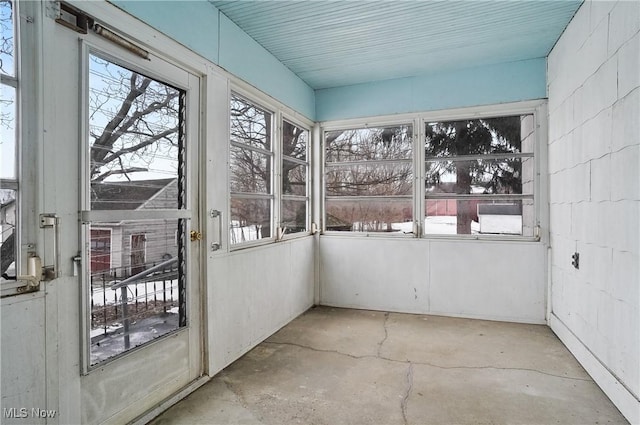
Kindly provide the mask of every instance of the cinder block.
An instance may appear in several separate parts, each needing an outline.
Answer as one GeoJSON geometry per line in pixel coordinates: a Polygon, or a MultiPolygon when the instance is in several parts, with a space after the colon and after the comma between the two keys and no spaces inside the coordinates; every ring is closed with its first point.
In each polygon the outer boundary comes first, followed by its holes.
{"type": "Polygon", "coordinates": [[[613,58],[604,63],[584,84],[583,101],[585,119],[589,119],[593,117],[616,102],[617,98],[617,59],[613,58]]]}
{"type": "MultiPolygon", "coordinates": [[[[599,334],[608,335],[612,335],[615,327],[615,314],[614,316],[615,301],[608,293],[599,293],[597,296],[597,313],[595,326],[599,334]]],[[[607,346],[602,343],[605,341],[598,341],[601,343],[596,346],[596,350],[600,351],[600,356],[610,357],[607,346]]],[[[604,358],[600,357],[600,360],[606,361],[604,358]]]]}
{"type": "Polygon", "coordinates": [[[548,149],[549,173],[555,173],[567,168],[569,164],[567,160],[567,151],[573,137],[573,133],[570,133],[558,139],[549,145],[548,149]]]}
{"type": "Polygon", "coordinates": [[[640,383],[640,362],[637,361],[640,356],[640,348],[637,325],[640,321],[638,311],[638,302],[634,300],[630,301],[615,299],[613,315],[615,327],[612,330],[611,340],[612,344],[608,347],[612,354],[613,359],[610,366],[613,371],[628,388],[637,388],[640,383]]]}
{"type": "Polygon", "coordinates": [[[633,302],[633,300],[640,300],[640,285],[637,284],[640,282],[639,260],[639,256],[635,253],[612,250],[612,268],[611,272],[612,288],[612,296],[617,299],[624,300],[628,302],[633,302]]]}
{"type": "Polygon", "coordinates": [[[611,154],[611,201],[626,200],[640,200],[640,145],[629,146],[611,154]]]}
{"type": "Polygon", "coordinates": [[[640,31],[633,38],[625,43],[617,52],[618,64],[618,99],[622,98],[634,89],[640,87],[640,31]]]}
{"type": "Polygon", "coordinates": [[[585,244],[578,247],[580,254],[580,269],[583,273],[586,281],[590,282],[593,286],[595,290],[607,293],[612,293],[612,286],[611,276],[612,266],[612,248],[608,247],[603,247],[592,244],[585,244]]]}
{"type": "Polygon", "coordinates": [[[634,36],[640,29],[640,2],[636,1],[618,1],[610,13],[609,26],[608,49],[610,54],[615,53],[620,47],[634,36]]]}
{"type": "MultiPolygon", "coordinates": [[[[608,20],[602,20],[588,37],[578,52],[575,58],[575,63],[576,67],[575,72],[575,77],[578,82],[584,82],[600,68],[602,64],[608,60],[607,42],[607,38],[609,30],[609,24],[608,20]]],[[[574,59],[570,56],[564,59],[568,62],[574,59]]]]}
{"type": "Polygon", "coordinates": [[[552,266],[557,268],[566,272],[572,270],[571,261],[571,255],[575,252],[576,246],[576,241],[568,238],[554,234],[550,240],[551,248],[551,262],[552,266]]]}
{"type": "Polygon", "coordinates": [[[601,158],[592,160],[591,163],[591,181],[590,185],[591,195],[591,200],[595,202],[604,201],[609,201],[611,197],[612,178],[611,177],[611,164],[610,155],[606,155],[601,158]]]}
{"type": "Polygon", "coordinates": [[[570,235],[571,239],[582,242],[586,242],[587,236],[586,236],[590,228],[590,224],[587,219],[586,211],[588,207],[589,202],[581,202],[577,203],[573,203],[571,211],[571,231],[570,235]]]}
{"type": "Polygon", "coordinates": [[[577,88],[573,94],[573,98],[574,104],[573,111],[574,127],[582,124],[586,120],[585,115],[585,111],[583,103],[583,96],[584,90],[582,86],[577,88]]]}
{"type": "Polygon", "coordinates": [[[571,173],[571,169],[564,169],[555,173],[554,173],[549,176],[549,194],[549,200],[551,204],[562,203],[567,203],[571,200],[566,196],[567,190],[570,185],[571,173]]]}
{"type": "MultiPolygon", "coordinates": [[[[604,19],[608,20],[610,12],[617,3],[614,1],[589,1],[588,4],[590,11],[589,25],[590,31],[593,31],[604,19]]],[[[583,7],[586,7],[587,3],[583,4],[583,7]]]]}
{"type": "Polygon", "coordinates": [[[569,185],[566,190],[570,202],[581,202],[590,201],[590,163],[580,164],[570,169],[570,176],[569,185]]]}
{"type": "Polygon", "coordinates": [[[554,204],[550,206],[550,232],[556,235],[568,238],[571,236],[572,220],[572,205],[567,203],[565,204],[554,204]]]}
{"type": "Polygon", "coordinates": [[[640,88],[636,88],[626,96],[618,101],[613,105],[612,118],[612,135],[611,148],[614,152],[626,147],[640,144],[640,88]]]}
{"type": "Polygon", "coordinates": [[[582,130],[584,145],[582,152],[582,158],[580,162],[585,162],[589,160],[600,158],[608,154],[611,150],[612,118],[612,108],[608,107],[600,112],[595,116],[584,123],[582,130]]]}
{"type": "Polygon", "coordinates": [[[612,246],[609,244],[610,236],[613,230],[613,221],[611,216],[609,215],[612,211],[611,202],[603,201],[605,202],[596,202],[592,204],[593,221],[591,221],[590,236],[589,238],[590,242],[602,246],[612,246]]]}
{"type": "Polygon", "coordinates": [[[607,206],[606,215],[602,217],[604,223],[607,228],[606,237],[606,245],[620,251],[625,251],[637,254],[640,252],[640,201],[631,201],[626,200],[614,202],[603,202],[602,204],[607,206]]]}

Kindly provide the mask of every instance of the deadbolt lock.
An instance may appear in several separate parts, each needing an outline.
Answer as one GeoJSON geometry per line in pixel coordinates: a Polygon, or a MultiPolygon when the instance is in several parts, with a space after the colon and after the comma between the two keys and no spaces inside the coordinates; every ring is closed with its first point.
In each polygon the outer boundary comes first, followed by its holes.
{"type": "Polygon", "coordinates": [[[202,233],[198,231],[192,230],[190,233],[190,237],[191,241],[198,241],[202,240],[202,233]]]}

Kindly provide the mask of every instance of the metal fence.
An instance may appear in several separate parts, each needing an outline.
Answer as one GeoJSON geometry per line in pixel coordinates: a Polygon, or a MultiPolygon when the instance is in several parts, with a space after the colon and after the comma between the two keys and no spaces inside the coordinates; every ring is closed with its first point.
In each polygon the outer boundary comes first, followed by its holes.
{"type": "Polygon", "coordinates": [[[126,349],[129,345],[129,326],[139,320],[155,316],[179,308],[178,297],[178,258],[174,257],[161,263],[153,263],[145,264],[142,272],[131,276],[130,267],[114,268],[96,273],[91,275],[91,331],[92,339],[108,335],[118,329],[122,330],[126,349]]]}

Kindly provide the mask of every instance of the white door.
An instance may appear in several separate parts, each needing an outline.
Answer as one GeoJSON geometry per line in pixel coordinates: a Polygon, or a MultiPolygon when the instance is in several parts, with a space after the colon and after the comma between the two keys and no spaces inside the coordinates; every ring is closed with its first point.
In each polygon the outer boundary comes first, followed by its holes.
{"type": "MultiPolygon", "coordinates": [[[[77,318],[80,338],[76,345],[79,349],[81,423],[123,422],[142,414],[203,375],[203,339],[201,319],[201,298],[198,176],[200,81],[197,76],[162,57],[160,53],[132,46],[124,28],[97,26],[83,34],[49,20],[51,36],[44,42],[45,99],[44,182],[44,206],[59,219],[57,255],[64,268],[75,263],[73,270],[79,290],[60,290],[56,297],[57,316],[48,316],[47,330],[66,328],[77,318]]],[[[82,23],[74,17],[72,23],[82,23]]]]}

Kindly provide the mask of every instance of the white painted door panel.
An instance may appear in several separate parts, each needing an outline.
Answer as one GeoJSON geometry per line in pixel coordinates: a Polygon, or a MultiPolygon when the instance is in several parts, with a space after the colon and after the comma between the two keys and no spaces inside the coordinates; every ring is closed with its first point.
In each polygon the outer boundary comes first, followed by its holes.
{"type": "Polygon", "coordinates": [[[46,35],[44,61],[44,101],[57,107],[46,107],[44,116],[45,138],[43,169],[43,208],[60,216],[60,259],[62,276],[54,281],[46,299],[47,313],[46,330],[47,350],[47,394],[60,409],[59,423],[124,423],[142,414],[201,376],[203,372],[199,265],[200,241],[189,242],[189,231],[199,231],[198,171],[200,82],[198,77],[152,54],[150,60],[145,60],[91,33],[83,36],[47,18],[43,25],[46,35]],[[182,131],[186,132],[187,205],[185,210],[178,210],[180,216],[186,216],[186,309],[187,325],[160,338],[97,365],[91,365],[87,357],[89,337],[87,325],[90,309],[86,275],[90,266],[88,225],[80,223],[79,211],[86,209],[87,199],[82,196],[84,172],[88,163],[86,152],[88,144],[85,135],[92,130],[83,123],[88,104],[86,88],[88,75],[87,52],[95,52],[134,71],[171,85],[186,93],[186,126],[182,131]],[[81,253],[83,261],[80,276],[74,276],[72,258],[81,253]]]}

